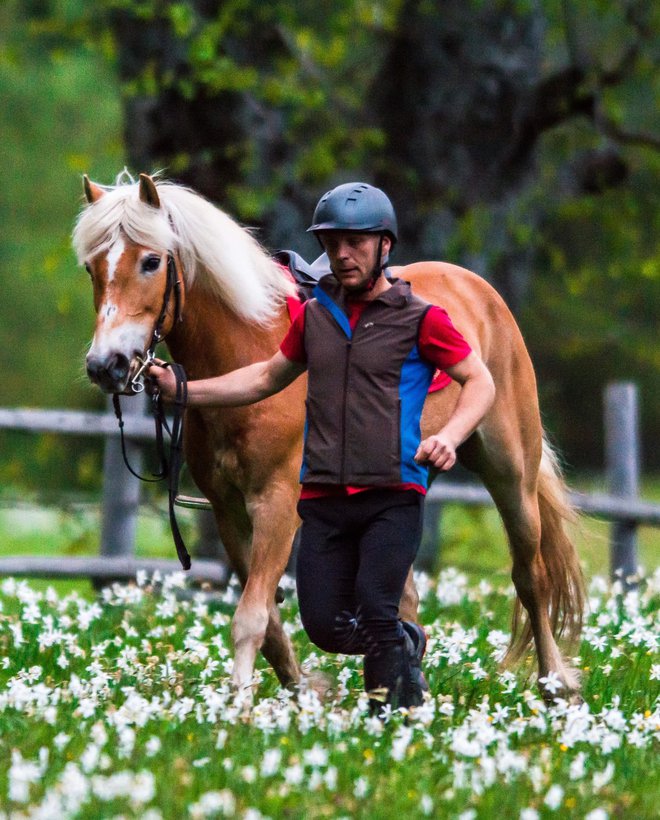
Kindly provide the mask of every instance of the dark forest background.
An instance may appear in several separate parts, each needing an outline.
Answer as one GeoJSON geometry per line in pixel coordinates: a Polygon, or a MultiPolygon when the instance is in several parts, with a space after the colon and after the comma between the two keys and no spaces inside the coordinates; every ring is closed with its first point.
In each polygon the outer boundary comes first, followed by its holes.
{"type": "MultiPolygon", "coordinates": [[[[660,346],[658,335],[660,296],[660,76],[660,6],[643,0],[354,0],[131,2],[124,0],[6,0],[0,7],[0,150],[2,154],[0,197],[0,366],[3,406],[104,407],[104,399],[85,382],[82,359],[92,326],[91,294],[69,248],[69,234],[81,201],[81,173],[109,184],[126,164],[132,172],[157,170],[194,187],[258,233],[266,248],[294,248],[311,260],[318,250],[304,231],[319,195],[335,184],[359,177],[386,188],[397,208],[402,233],[395,260],[444,259],[476,270],[499,290],[519,319],[536,367],[546,425],[572,470],[599,469],[602,463],[602,391],[608,380],[635,380],[641,388],[645,467],[660,470],[660,346]]],[[[100,446],[45,436],[36,441],[5,433],[0,438],[0,479],[4,485],[38,484],[95,486],[100,476],[100,446]]]]}

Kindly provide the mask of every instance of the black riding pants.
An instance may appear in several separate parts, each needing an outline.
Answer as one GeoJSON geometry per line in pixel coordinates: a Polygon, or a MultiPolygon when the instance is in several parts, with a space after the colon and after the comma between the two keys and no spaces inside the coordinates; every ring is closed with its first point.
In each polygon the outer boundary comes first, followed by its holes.
{"type": "Polygon", "coordinates": [[[398,610],[406,578],[417,552],[422,533],[423,497],[418,492],[374,489],[349,496],[333,496],[302,500],[297,504],[302,523],[297,565],[297,587],[302,623],[312,642],[325,651],[347,654],[375,654],[391,645],[400,644],[403,637],[398,610]]]}

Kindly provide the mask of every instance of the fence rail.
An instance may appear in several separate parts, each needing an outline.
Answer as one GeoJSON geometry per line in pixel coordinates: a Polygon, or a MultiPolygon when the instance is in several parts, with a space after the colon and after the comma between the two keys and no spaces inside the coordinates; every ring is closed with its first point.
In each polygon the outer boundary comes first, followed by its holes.
{"type": "MultiPolygon", "coordinates": [[[[99,578],[131,577],[141,568],[171,570],[178,568],[177,562],[139,562],[134,557],[135,528],[140,501],[140,482],[125,470],[119,447],[117,421],[113,413],[24,408],[0,409],[0,428],[36,433],[99,435],[105,436],[103,508],[99,558],[38,558],[23,556],[0,558],[0,575],[87,576],[99,578]]],[[[638,498],[640,456],[637,387],[629,382],[607,385],[604,397],[607,493],[571,492],[569,499],[575,508],[585,513],[612,521],[610,544],[610,563],[612,574],[619,572],[626,577],[635,575],[637,567],[637,529],[639,525],[660,526],[660,505],[638,498]]],[[[443,504],[492,505],[492,498],[483,486],[440,480],[433,485],[427,497],[427,529],[419,558],[421,566],[432,567],[437,551],[437,535],[443,504]]],[[[145,415],[145,399],[133,398],[124,403],[125,433],[129,455],[139,470],[144,445],[154,439],[153,421],[145,415]]],[[[213,581],[226,576],[226,571],[214,562],[196,559],[191,577],[213,581]]],[[[218,551],[207,544],[211,537],[208,522],[201,528],[206,534],[208,555],[218,551]]]]}

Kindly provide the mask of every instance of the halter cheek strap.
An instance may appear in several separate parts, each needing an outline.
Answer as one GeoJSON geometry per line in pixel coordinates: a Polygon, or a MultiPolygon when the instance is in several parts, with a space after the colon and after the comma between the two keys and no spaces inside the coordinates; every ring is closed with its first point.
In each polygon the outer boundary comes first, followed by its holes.
{"type": "MultiPolygon", "coordinates": [[[[175,501],[178,491],[179,476],[182,464],[183,419],[187,400],[187,379],[185,371],[179,363],[167,364],[172,370],[176,381],[176,391],[171,429],[168,424],[160,395],[157,391],[152,393],[152,410],[156,431],[156,444],[160,465],[159,471],[150,478],[139,474],[131,467],[127,457],[124,434],[124,426],[118,394],[113,394],[113,407],[119,424],[122,453],[125,464],[130,473],[142,481],[153,482],[168,479],[168,507],[171,530],[178,556],[184,570],[190,569],[191,559],[179,530],[175,512],[175,501]],[[167,431],[170,437],[169,461],[165,454],[163,428],[167,431]]],[[[131,384],[134,393],[138,393],[144,391],[144,378],[142,374],[154,358],[154,350],[164,336],[163,327],[168,314],[170,299],[174,295],[174,323],[182,322],[183,293],[173,254],[168,252],[166,284],[162,308],[152,334],[152,338],[141,366],[131,384]]]]}

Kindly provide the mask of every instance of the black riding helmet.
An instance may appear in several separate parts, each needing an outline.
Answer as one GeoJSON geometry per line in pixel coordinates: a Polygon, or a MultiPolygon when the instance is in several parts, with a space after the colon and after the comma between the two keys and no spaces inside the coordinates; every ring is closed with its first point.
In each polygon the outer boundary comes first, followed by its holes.
{"type": "Polygon", "coordinates": [[[337,230],[354,231],[362,233],[376,233],[380,235],[375,264],[370,280],[365,285],[363,290],[372,290],[388,260],[380,261],[383,236],[387,235],[390,239],[393,247],[397,240],[397,222],[395,212],[391,201],[383,191],[367,183],[353,182],[339,185],[322,196],[314,210],[313,223],[306,231],[316,233],[320,243],[319,232],[337,230]]]}
{"type": "Polygon", "coordinates": [[[317,232],[327,230],[349,230],[368,233],[381,233],[389,236],[393,245],[397,240],[397,221],[394,209],[390,200],[382,190],[364,182],[353,182],[340,185],[329,191],[321,197],[314,212],[312,224],[306,232],[317,232]]]}

